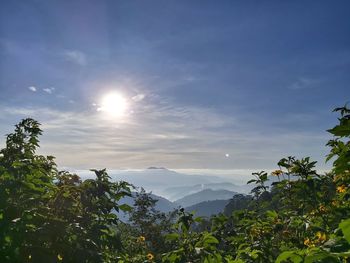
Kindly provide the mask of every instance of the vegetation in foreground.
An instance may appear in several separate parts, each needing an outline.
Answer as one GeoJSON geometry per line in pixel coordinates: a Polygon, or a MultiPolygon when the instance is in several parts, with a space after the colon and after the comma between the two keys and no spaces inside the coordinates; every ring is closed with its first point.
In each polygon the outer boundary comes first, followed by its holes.
{"type": "Polygon", "coordinates": [[[250,197],[240,196],[228,204],[225,213],[213,217],[208,220],[197,218],[181,209],[168,214],[160,213],[154,209],[155,201],[146,193],[142,191],[137,196],[134,207],[120,204],[120,199],[125,196],[130,196],[133,186],[125,182],[112,182],[105,170],[92,170],[96,175],[96,179],[81,180],[80,176],[64,171],[58,171],[53,157],[37,155],[36,150],[39,145],[38,137],[42,133],[39,123],[32,119],[26,119],[16,125],[14,133],[7,135],[6,147],[0,151],[0,262],[185,262],[224,262],[228,263],[255,262],[350,262],[350,188],[350,110],[345,107],[335,109],[340,115],[339,124],[328,131],[334,136],[327,144],[331,149],[326,161],[333,160],[333,170],[321,175],[315,171],[315,163],[308,157],[299,160],[293,157],[284,158],[278,162],[278,169],[271,174],[279,179],[270,188],[267,184],[268,175],[265,171],[254,173],[256,179],[248,182],[256,185],[250,197]],[[119,220],[117,214],[120,210],[130,213],[130,223],[124,223],[119,220]]]}

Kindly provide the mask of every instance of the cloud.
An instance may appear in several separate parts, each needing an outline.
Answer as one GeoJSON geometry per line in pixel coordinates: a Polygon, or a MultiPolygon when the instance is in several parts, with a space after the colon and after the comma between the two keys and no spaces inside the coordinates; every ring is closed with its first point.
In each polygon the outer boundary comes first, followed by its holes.
{"type": "Polygon", "coordinates": [[[145,95],[143,94],[137,94],[137,95],[132,97],[131,99],[136,102],[142,101],[145,97],[145,95]]]}
{"type": "Polygon", "coordinates": [[[79,65],[81,66],[85,66],[87,63],[87,59],[86,55],[82,52],[77,50],[68,50],[63,53],[63,54],[66,60],[79,65]]]}
{"type": "Polygon", "coordinates": [[[29,90],[33,92],[36,92],[37,90],[38,89],[34,86],[32,86],[28,87],[29,90]]]}
{"type": "Polygon", "coordinates": [[[56,98],[62,99],[66,98],[66,96],[62,94],[59,94],[55,96],[58,97],[56,98]]]}
{"type": "Polygon", "coordinates": [[[318,84],[319,82],[319,80],[307,78],[299,78],[299,79],[289,86],[288,88],[292,90],[300,90],[305,89],[314,88],[315,84],[318,84]]]}
{"type": "Polygon", "coordinates": [[[55,88],[53,87],[49,87],[51,88],[44,88],[43,91],[49,94],[52,94],[54,92],[55,88]]]}
{"type": "Polygon", "coordinates": [[[188,82],[192,82],[200,80],[198,78],[194,76],[188,75],[189,76],[185,76],[183,79],[188,82]]]}
{"type": "Polygon", "coordinates": [[[11,124],[14,117],[19,119],[29,116],[40,121],[43,125],[44,134],[42,138],[40,151],[44,154],[56,156],[58,164],[62,166],[86,169],[91,168],[142,168],[156,165],[179,169],[191,168],[212,169],[273,169],[280,158],[290,155],[313,156],[322,160],[326,152],[319,149],[327,140],[327,134],[302,131],[298,132],[280,128],[268,130],[258,122],[255,127],[254,121],[247,121],[246,116],[238,116],[234,117],[219,113],[212,109],[191,106],[183,107],[174,105],[160,96],[158,102],[134,104],[134,113],[123,119],[115,119],[108,117],[102,112],[96,112],[93,106],[88,110],[79,112],[56,110],[48,108],[0,108],[3,113],[0,117],[0,128],[4,129],[12,126],[5,124],[4,118],[10,116],[11,124]],[[230,154],[230,158],[225,157],[226,152],[230,154]]]}

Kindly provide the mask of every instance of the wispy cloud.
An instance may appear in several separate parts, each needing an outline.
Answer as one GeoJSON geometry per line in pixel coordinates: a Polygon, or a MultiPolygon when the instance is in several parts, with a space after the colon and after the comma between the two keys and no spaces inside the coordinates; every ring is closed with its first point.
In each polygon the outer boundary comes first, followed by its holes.
{"type": "Polygon", "coordinates": [[[80,51],[76,50],[68,50],[63,53],[63,54],[66,60],[79,65],[81,66],[85,66],[87,63],[87,58],[86,54],[80,51]]]}
{"type": "Polygon", "coordinates": [[[51,88],[43,88],[43,91],[49,94],[52,94],[55,90],[55,88],[53,87],[49,87],[51,88]]]}
{"type": "Polygon", "coordinates": [[[36,92],[37,90],[38,89],[34,86],[32,86],[28,87],[29,90],[33,92],[36,92]]]}
{"type": "Polygon", "coordinates": [[[101,112],[96,112],[94,107],[85,112],[60,111],[47,108],[2,108],[3,116],[12,115],[11,119],[16,115],[18,119],[30,116],[39,120],[43,125],[44,134],[41,151],[46,154],[51,154],[57,157],[57,162],[62,166],[81,168],[106,167],[110,169],[117,168],[142,168],[152,166],[165,166],[170,168],[231,169],[252,169],[259,168],[272,169],[280,158],[294,154],[311,155],[317,150],[318,154],[317,158],[324,156],[327,152],[319,152],[319,148],[327,139],[324,133],[317,134],[309,132],[297,132],[286,129],[264,131],[264,127],[256,127],[240,118],[229,116],[219,113],[212,109],[197,107],[186,107],[174,106],[164,99],[157,103],[149,104],[144,102],[135,104],[134,113],[124,118],[116,119],[108,117],[101,112]]]}
{"type": "Polygon", "coordinates": [[[138,94],[134,96],[131,98],[131,99],[136,102],[138,102],[142,101],[145,97],[145,95],[143,94],[138,94]]]}
{"type": "Polygon", "coordinates": [[[300,78],[289,86],[288,88],[292,90],[299,90],[313,88],[316,86],[314,85],[319,83],[319,80],[308,78],[302,77],[304,78],[300,78]]]}

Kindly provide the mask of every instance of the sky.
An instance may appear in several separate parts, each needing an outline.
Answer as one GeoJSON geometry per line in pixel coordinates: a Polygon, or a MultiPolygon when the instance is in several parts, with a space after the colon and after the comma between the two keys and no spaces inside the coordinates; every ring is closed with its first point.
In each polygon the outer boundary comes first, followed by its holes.
{"type": "Polygon", "coordinates": [[[337,114],[331,112],[335,107],[342,106],[350,99],[350,1],[213,1],[197,0],[159,1],[155,0],[75,1],[14,0],[0,2],[0,147],[5,145],[5,137],[22,118],[31,117],[39,121],[44,131],[39,152],[43,154],[54,155],[59,166],[80,169],[98,168],[119,169],[140,169],[152,166],[159,166],[173,169],[197,171],[214,171],[274,169],[280,158],[292,155],[299,158],[309,156],[318,161],[318,169],[328,169],[330,164],[324,164],[325,157],[329,150],[325,145],[331,137],[326,131],[337,123],[337,114]]]}

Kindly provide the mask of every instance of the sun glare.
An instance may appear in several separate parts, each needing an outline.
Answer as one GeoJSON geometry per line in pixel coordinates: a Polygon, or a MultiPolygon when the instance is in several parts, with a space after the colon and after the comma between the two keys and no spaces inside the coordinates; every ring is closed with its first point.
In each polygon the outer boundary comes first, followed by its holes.
{"type": "Polygon", "coordinates": [[[116,92],[111,92],[113,93],[109,93],[104,96],[103,97],[100,105],[102,105],[96,110],[101,111],[107,113],[113,116],[119,117],[125,115],[126,111],[127,111],[128,105],[127,100],[121,94],[116,92]]]}

